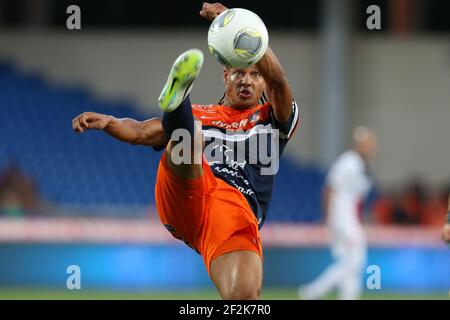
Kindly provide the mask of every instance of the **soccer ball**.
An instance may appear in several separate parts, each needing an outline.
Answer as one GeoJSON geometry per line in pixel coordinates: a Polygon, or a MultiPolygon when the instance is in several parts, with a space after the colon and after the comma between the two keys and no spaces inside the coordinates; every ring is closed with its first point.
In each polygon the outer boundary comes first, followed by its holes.
{"type": "Polygon", "coordinates": [[[215,18],[209,29],[208,36],[208,45],[210,51],[220,63],[226,66],[244,68],[256,64],[263,56],[267,50],[269,39],[267,29],[263,21],[253,12],[245,9],[237,8],[233,8],[225,11],[215,18]]]}

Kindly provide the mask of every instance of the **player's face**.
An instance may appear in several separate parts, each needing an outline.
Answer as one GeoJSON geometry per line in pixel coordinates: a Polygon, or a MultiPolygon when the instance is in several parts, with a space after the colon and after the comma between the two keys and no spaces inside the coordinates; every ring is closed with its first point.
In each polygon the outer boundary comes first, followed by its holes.
{"type": "Polygon", "coordinates": [[[238,108],[248,108],[256,105],[261,97],[266,84],[261,74],[255,66],[253,66],[246,68],[226,68],[224,71],[224,80],[226,88],[226,101],[232,106],[238,108]]]}

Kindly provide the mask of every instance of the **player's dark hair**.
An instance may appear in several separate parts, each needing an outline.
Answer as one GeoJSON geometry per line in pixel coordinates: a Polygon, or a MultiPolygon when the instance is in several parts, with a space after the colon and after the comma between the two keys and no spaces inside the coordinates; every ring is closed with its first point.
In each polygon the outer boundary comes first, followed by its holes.
{"type": "Polygon", "coordinates": [[[225,97],[226,93],[224,93],[220,99],[218,104],[221,105],[223,104],[225,97]]]}
{"type": "Polygon", "coordinates": [[[264,91],[262,92],[262,96],[259,101],[260,101],[261,106],[262,105],[268,101],[267,97],[264,91]]]}

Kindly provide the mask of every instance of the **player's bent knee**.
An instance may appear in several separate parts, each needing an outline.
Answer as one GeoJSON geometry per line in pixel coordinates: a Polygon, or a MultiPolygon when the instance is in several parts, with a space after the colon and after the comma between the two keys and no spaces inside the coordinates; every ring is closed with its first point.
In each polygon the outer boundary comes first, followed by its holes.
{"type": "Polygon", "coordinates": [[[261,286],[260,282],[255,279],[249,277],[244,280],[234,284],[228,292],[228,297],[223,299],[230,300],[255,300],[259,299],[261,291],[261,286]]]}
{"type": "Polygon", "coordinates": [[[254,300],[259,299],[262,285],[262,261],[259,255],[252,251],[235,251],[220,256],[213,261],[211,265],[211,278],[218,289],[221,296],[224,300],[254,300]]]}

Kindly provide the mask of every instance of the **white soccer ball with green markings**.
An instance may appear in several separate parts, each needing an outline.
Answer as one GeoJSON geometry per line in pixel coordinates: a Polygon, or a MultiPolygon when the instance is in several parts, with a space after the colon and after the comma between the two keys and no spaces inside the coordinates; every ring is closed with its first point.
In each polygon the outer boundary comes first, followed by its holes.
{"type": "Polygon", "coordinates": [[[225,11],[215,18],[209,29],[208,36],[208,45],[210,51],[220,63],[226,66],[244,68],[256,64],[263,56],[268,48],[269,38],[267,29],[263,21],[253,12],[245,9],[237,8],[233,8],[225,11]]]}

